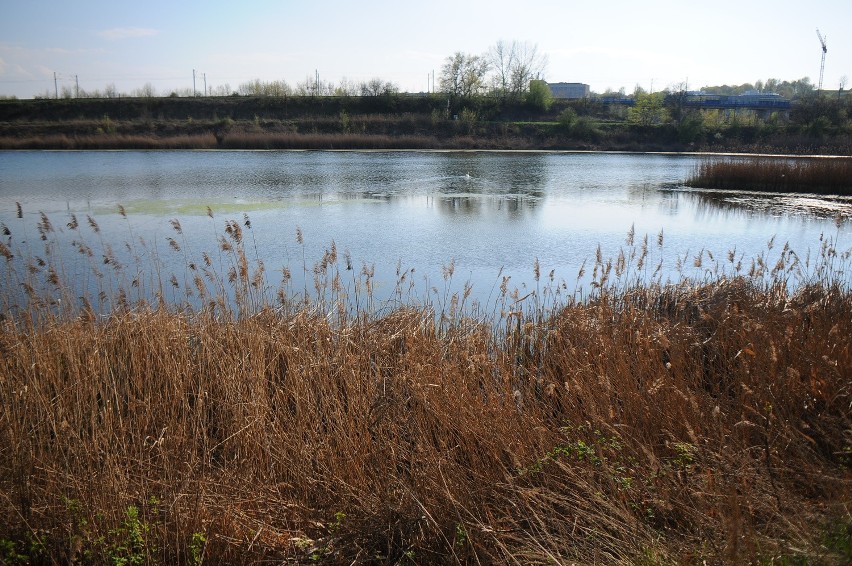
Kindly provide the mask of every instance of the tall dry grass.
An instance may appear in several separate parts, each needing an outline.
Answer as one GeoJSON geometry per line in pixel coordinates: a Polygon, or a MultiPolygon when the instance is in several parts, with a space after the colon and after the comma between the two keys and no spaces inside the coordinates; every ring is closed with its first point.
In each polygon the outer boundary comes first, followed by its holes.
{"type": "Polygon", "coordinates": [[[777,159],[760,157],[748,159],[709,159],[700,163],[686,185],[696,187],[733,190],[746,190],[780,192],[798,192],[826,194],[852,195],[852,158],[819,158],[777,159]]]}
{"type": "Polygon", "coordinates": [[[839,564],[849,559],[850,528],[852,296],[844,278],[850,256],[826,236],[819,257],[800,260],[790,249],[757,258],[749,268],[731,257],[729,271],[714,266],[716,276],[665,284],[658,278],[637,278],[649,256],[647,238],[615,260],[594,259],[592,292],[581,300],[561,299],[535,263],[537,288],[523,298],[503,284],[493,306],[467,307],[468,290],[432,301],[412,298],[403,272],[393,306],[376,303],[369,268],[358,274],[332,244],[317,266],[292,266],[313,275],[313,290],[295,289],[285,269],[281,285],[270,289],[264,266],[252,255],[251,221],[226,221],[215,250],[195,259],[185,248],[177,219],[169,253],[186,254],[187,275],[144,274],[101,247],[96,219],[68,219],[74,253],[90,260],[94,275],[86,298],[57,248],[62,243],[50,218],[42,215],[36,227],[5,226],[1,254],[6,265],[0,355],[0,549],[6,562],[239,563],[267,561],[400,564],[457,563],[768,563],[807,560],[839,564]]]}
{"type": "Polygon", "coordinates": [[[148,134],[106,135],[80,135],[52,134],[48,135],[16,138],[10,137],[0,137],[0,150],[44,149],[51,150],[116,150],[139,149],[150,150],[173,149],[214,149],[218,147],[215,135],[211,134],[196,134],[157,136],[148,134]]]}
{"type": "MultiPolygon", "coordinates": [[[[40,136],[16,137],[0,137],[0,150],[45,149],[72,150],[112,150],[135,149],[159,150],[172,149],[223,149],[332,150],[339,149],[362,150],[397,149],[459,149],[500,148],[506,145],[505,140],[478,139],[468,136],[442,137],[416,134],[404,135],[370,134],[265,132],[234,131],[218,138],[213,133],[157,136],[152,134],[84,135],[53,134],[40,136]]],[[[510,141],[520,148],[526,148],[530,144],[526,141],[518,139],[510,141]]]]}
{"type": "Polygon", "coordinates": [[[432,135],[406,135],[394,136],[383,134],[328,133],[258,132],[233,132],[224,137],[221,147],[227,149],[324,149],[429,149],[442,148],[445,144],[432,135]]]}

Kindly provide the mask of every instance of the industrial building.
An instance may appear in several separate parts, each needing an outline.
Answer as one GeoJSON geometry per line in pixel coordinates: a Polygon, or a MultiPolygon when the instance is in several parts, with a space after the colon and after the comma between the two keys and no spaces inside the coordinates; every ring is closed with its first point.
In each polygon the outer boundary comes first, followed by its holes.
{"type": "Polygon", "coordinates": [[[588,98],[590,95],[590,86],[582,83],[573,83],[560,82],[556,83],[547,83],[554,98],[563,99],[577,99],[588,98]]]}

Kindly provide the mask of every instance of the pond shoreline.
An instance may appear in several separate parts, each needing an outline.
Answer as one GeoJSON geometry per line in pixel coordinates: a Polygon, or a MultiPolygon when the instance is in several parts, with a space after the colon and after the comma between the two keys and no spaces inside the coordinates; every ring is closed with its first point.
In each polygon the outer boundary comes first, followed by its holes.
{"type": "Polygon", "coordinates": [[[453,153],[466,154],[537,154],[548,155],[571,154],[633,155],[670,156],[784,158],[791,159],[850,159],[848,155],[828,153],[822,154],[770,153],[721,151],[712,151],[642,150],[596,149],[540,149],[436,148],[415,148],[393,147],[377,149],[343,148],[319,149],[274,149],[260,148],[254,149],[224,148],[220,147],[208,148],[122,148],[118,149],[106,148],[83,148],[79,149],[59,148],[21,147],[19,148],[0,148],[0,152],[8,153],[21,152],[107,152],[195,152],[250,153],[255,152],[306,153],[310,152],[323,153],[428,153],[449,154],[453,153]]]}
{"type": "Polygon", "coordinates": [[[0,150],[66,149],[71,150],[167,150],[171,149],[228,150],[293,150],[436,151],[574,152],[596,152],[696,155],[706,154],[783,156],[792,157],[816,157],[820,156],[847,157],[852,156],[852,150],[848,144],[824,143],[803,146],[779,140],[773,142],[749,143],[732,140],[721,142],[698,144],[684,144],[667,140],[643,139],[626,133],[623,140],[578,141],[561,139],[543,132],[537,132],[531,135],[510,137],[461,135],[449,136],[421,135],[389,135],[313,134],[266,132],[234,133],[221,136],[211,130],[205,133],[175,132],[169,135],[132,134],[116,135],[90,132],[56,125],[48,131],[34,135],[11,135],[0,125],[0,150]]]}

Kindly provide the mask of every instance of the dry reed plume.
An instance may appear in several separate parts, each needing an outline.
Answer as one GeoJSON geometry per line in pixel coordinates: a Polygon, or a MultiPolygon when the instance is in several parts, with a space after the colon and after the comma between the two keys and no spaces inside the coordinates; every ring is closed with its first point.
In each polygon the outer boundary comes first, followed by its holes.
{"type": "Polygon", "coordinates": [[[466,292],[437,301],[401,301],[392,309],[373,304],[370,269],[354,277],[348,256],[339,257],[334,244],[314,269],[314,293],[293,293],[287,271],[278,291],[268,290],[264,266],[251,258],[251,222],[227,221],[216,250],[196,258],[187,251],[177,219],[169,253],[186,254],[186,275],[153,274],[142,279],[99,239],[97,221],[69,219],[75,253],[91,260],[93,294],[81,301],[63,264],[54,225],[43,214],[37,226],[40,246],[23,245],[16,226],[6,226],[0,254],[6,264],[0,353],[0,557],[7,562],[221,563],[292,562],[411,564],[446,563],[586,563],[619,564],[843,562],[850,559],[851,372],[852,296],[841,276],[850,259],[827,237],[819,259],[801,262],[785,247],[776,264],[761,256],[746,274],[731,258],[731,272],[697,282],[631,284],[648,257],[646,240],[614,261],[595,258],[593,293],[583,301],[557,300],[547,283],[520,302],[504,283],[491,315],[465,306],[466,292]]]}

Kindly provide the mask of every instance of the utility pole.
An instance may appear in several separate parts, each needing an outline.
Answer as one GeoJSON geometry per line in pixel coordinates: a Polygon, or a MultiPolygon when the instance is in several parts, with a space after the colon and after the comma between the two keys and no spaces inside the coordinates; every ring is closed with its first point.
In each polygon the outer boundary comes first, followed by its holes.
{"type": "Polygon", "coordinates": [[[79,86],[78,75],[75,74],[75,98],[79,98],[79,86]]]}
{"type": "Polygon", "coordinates": [[[203,73],[204,83],[204,95],[206,98],[207,94],[207,86],[206,77],[206,73],[207,72],[203,73]]]}
{"type": "Polygon", "coordinates": [[[315,95],[319,97],[319,77],[318,70],[315,70],[315,95]]]}
{"type": "Polygon", "coordinates": [[[58,92],[57,73],[55,72],[52,74],[54,75],[55,91],[55,98],[58,99],[58,92]]]}

